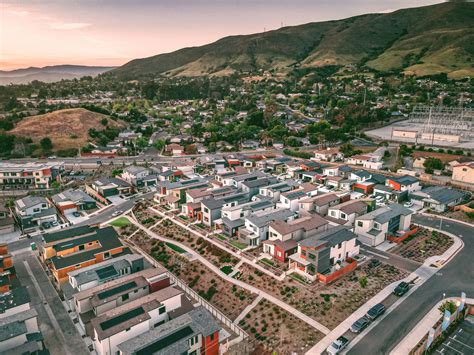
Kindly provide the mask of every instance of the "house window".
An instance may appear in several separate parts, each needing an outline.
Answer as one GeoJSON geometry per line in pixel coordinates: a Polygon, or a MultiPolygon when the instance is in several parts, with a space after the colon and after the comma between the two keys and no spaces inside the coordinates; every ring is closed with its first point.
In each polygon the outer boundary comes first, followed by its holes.
{"type": "Polygon", "coordinates": [[[110,252],[105,252],[104,255],[104,259],[106,259],[110,258],[110,252]]]}
{"type": "Polygon", "coordinates": [[[342,219],[346,220],[347,219],[347,215],[345,213],[341,213],[341,215],[340,215],[342,219]]]}
{"type": "Polygon", "coordinates": [[[363,227],[363,222],[362,221],[358,221],[357,224],[358,227],[363,227]]]}
{"type": "Polygon", "coordinates": [[[332,217],[336,217],[336,211],[332,210],[331,209],[330,214],[332,217]]]}
{"type": "Polygon", "coordinates": [[[122,296],[122,301],[124,302],[128,300],[129,298],[129,294],[125,294],[123,295],[122,296]]]}
{"type": "Polygon", "coordinates": [[[301,254],[302,256],[306,256],[306,250],[301,250],[301,254]]]}
{"type": "Polygon", "coordinates": [[[198,336],[195,336],[189,339],[189,345],[192,346],[198,343],[198,336]]]}
{"type": "Polygon", "coordinates": [[[79,245],[79,251],[81,251],[85,249],[85,246],[83,245],[79,245]]]}
{"type": "Polygon", "coordinates": [[[215,340],[214,339],[214,333],[209,336],[210,340],[211,341],[215,340]]]}
{"type": "Polygon", "coordinates": [[[159,314],[161,314],[165,313],[166,309],[166,307],[164,306],[162,307],[160,307],[159,310],[159,314]]]}
{"type": "Polygon", "coordinates": [[[374,229],[379,230],[381,229],[381,227],[380,223],[376,222],[374,222],[374,229]]]}
{"type": "Polygon", "coordinates": [[[317,257],[313,254],[308,254],[309,258],[313,260],[317,259],[315,258],[317,257]]]}

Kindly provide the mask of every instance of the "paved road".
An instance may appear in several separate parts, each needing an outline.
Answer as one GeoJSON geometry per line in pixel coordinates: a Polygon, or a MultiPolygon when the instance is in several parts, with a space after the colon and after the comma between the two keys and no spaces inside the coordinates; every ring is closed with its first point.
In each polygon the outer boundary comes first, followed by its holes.
{"type": "MultiPolygon", "coordinates": [[[[394,311],[389,314],[363,337],[348,353],[353,354],[388,354],[426,314],[438,302],[442,299],[444,293],[449,297],[459,297],[462,290],[469,296],[474,295],[474,260],[472,256],[474,252],[474,227],[470,227],[460,223],[444,221],[442,225],[442,229],[461,237],[464,242],[464,248],[444,267],[435,275],[429,279],[399,305],[394,311]]],[[[417,215],[413,216],[413,222],[438,228],[440,224],[439,219],[417,215]]]]}
{"type": "Polygon", "coordinates": [[[64,307],[56,291],[53,287],[35,255],[31,253],[23,253],[15,256],[14,263],[18,277],[22,285],[26,286],[30,295],[32,305],[38,313],[38,322],[45,341],[46,346],[52,354],[68,354],[81,355],[90,353],[64,307]]]}
{"type": "Polygon", "coordinates": [[[371,256],[383,262],[404,270],[410,272],[412,272],[419,268],[422,264],[400,256],[387,252],[381,251],[375,248],[369,246],[363,245],[365,246],[361,246],[362,253],[368,256],[371,256]]]}

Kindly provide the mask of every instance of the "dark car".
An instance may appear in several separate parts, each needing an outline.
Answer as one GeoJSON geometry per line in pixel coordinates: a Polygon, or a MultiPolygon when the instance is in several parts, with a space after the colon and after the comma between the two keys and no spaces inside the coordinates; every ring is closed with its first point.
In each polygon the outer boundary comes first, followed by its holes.
{"type": "Polygon", "coordinates": [[[405,282],[402,281],[402,282],[398,284],[396,288],[394,289],[393,293],[396,295],[401,297],[402,296],[409,291],[409,284],[405,282]]]}
{"type": "Polygon", "coordinates": [[[368,311],[366,316],[372,321],[379,317],[379,316],[385,312],[385,307],[383,304],[379,303],[374,306],[368,311]]]}
{"type": "Polygon", "coordinates": [[[352,333],[359,333],[363,331],[370,323],[370,320],[365,316],[353,323],[350,329],[352,333]]]}
{"type": "Polygon", "coordinates": [[[381,265],[381,262],[377,259],[372,259],[369,264],[369,267],[374,268],[375,268],[381,265]]]}

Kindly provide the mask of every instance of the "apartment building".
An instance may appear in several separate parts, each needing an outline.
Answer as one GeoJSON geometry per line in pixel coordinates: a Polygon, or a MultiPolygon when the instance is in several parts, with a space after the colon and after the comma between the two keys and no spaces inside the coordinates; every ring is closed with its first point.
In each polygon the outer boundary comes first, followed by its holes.
{"type": "Polygon", "coordinates": [[[122,245],[116,232],[113,227],[109,226],[101,229],[88,227],[79,227],[71,229],[43,235],[44,242],[40,247],[40,255],[49,267],[57,283],[60,285],[69,281],[69,272],[84,268],[101,262],[105,260],[125,254],[130,252],[129,249],[122,245]]]}
{"type": "Polygon", "coordinates": [[[3,188],[22,189],[46,189],[51,188],[51,184],[55,181],[61,181],[61,174],[64,170],[63,163],[58,162],[38,163],[31,162],[19,164],[14,163],[0,162],[0,184],[3,188]]]}

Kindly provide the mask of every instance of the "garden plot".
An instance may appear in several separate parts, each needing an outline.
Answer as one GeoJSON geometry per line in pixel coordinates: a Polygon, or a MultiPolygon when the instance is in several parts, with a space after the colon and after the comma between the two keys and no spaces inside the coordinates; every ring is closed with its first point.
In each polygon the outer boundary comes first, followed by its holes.
{"type": "Polygon", "coordinates": [[[169,220],[166,220],[151,230],[157,234],[166,238],[178,241],[194,250],[211,262],[215,265],[221,268],[225,266],[233,266],[238,263],[239,260],[220,248],[183,228],[169,220]]]}
{"type": "Polygon", "coordinates": [[[127,238],[136,231],[137,231],[138,227],[137,227],[130,222],[127,217],[121,217],[108,224],[112,225],[119,235],[119,236],[123,238],[127,238]]]}
{"type": "Polygon", "coordinates": [[[351,273],[328,285],[324,285],[317,282],[305,285],[289,276],[282,281],[278,281],[245,264],[241,268],[236,277],[247,283],[266,291],[331,329],[335,327],[363,304],[385,287],[391,283],[407,276],[405,272],[389,265],[384,264],[373,270],[369,269],[366,263],[351,273]]]}
{"type": "Polygon", "coordinates": [[[133,212],[139,223],[140,223],[146,227],[150,227],[151,226],[157,222],[162,219],[161,217],[152,211],[148,208],[151,204],[150,202],[146,201],[142,201],[136,205],[133,209],[133,212]]]}
{"type": "Polygon", "coordinates": [[[270,352],[275,352],[279,354],[293,354],[291,353],[303,354],[319,341],[324,335],[307,324],[281,308],[263,299],[246,316],[239,324],[250,336],[252,340],[260,344],[265,349],[259,353],[270,352]]]}
{"type": "Polygon", "coordinates": [[[191,262],[175,250],[164,243],[157,240],[152,240],[142,231],[141,231],[131,238],[134,243],[149,254],[161,264],[185,282],[191,288],[216,307],[229,318],[233,320],[257,297],[255,295],[237,286],[230,284],[198,261],[191,262]]]}
{"type": "Polygon", "coordinates": [[[451,238],[444,234],[426,229],[422,228],[417,232],[389,251],[392,253],[418,262],[424,262],[427,258],[438,255],[442,255],[446,251],[452,246],[454,242],[451,238]]]}

